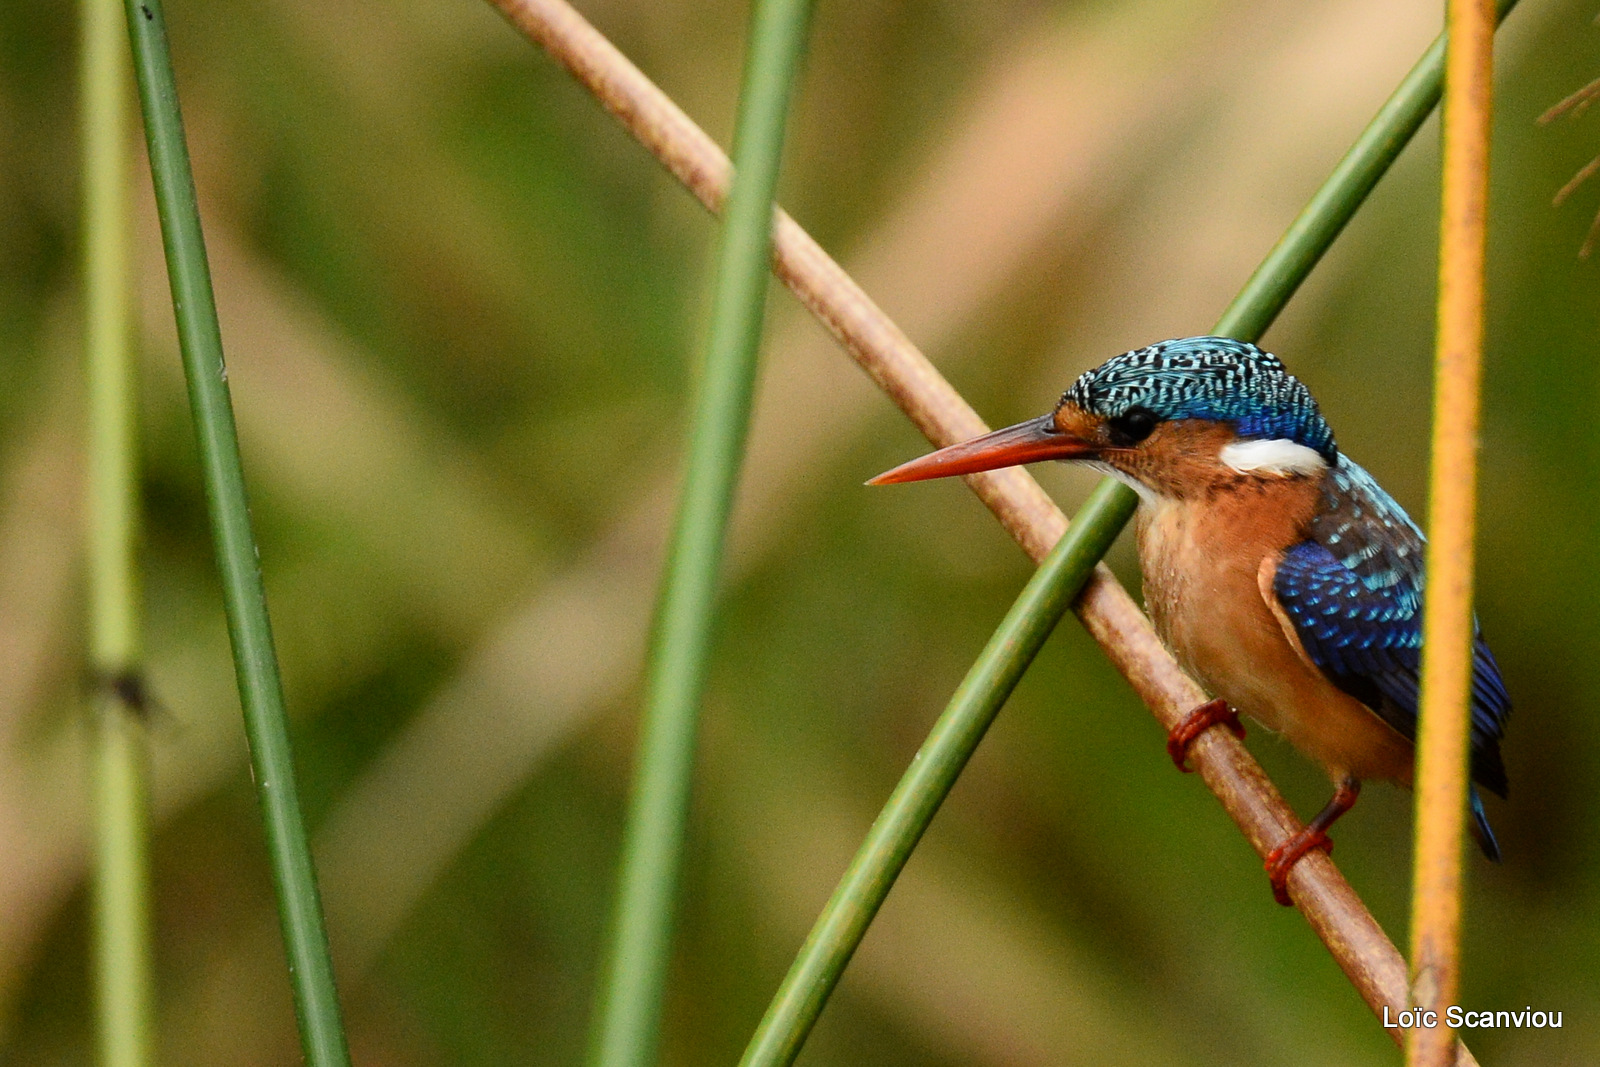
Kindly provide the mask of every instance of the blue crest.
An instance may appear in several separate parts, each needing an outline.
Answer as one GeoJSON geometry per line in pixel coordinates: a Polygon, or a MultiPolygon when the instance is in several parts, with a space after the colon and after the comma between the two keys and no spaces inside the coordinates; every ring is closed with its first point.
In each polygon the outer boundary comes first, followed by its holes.
{"type": "Polygon", "coordinates": [[[1061,398],[1104,418],[1115,418],[1142,407],[1163,420],[1196,419],[1232,422],[1241,438],[1286,439],[1311,448],[1332,462],[1337,452],[1332,432],[1306,386],[1286,371],[1280,359],[1252,344],[1224,337],[1202,336],[1166,341],[1119,355],[1081,376],[1061,398]]]}

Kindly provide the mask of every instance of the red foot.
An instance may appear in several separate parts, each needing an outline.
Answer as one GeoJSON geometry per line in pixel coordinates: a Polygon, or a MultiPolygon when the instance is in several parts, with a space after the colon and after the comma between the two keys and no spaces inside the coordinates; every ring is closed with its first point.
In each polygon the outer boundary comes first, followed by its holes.
{"type": "Polygon", "coordinates": [[[1214,699],[1194,709],[1170,732],[1167,747],[1169,755],[1179,770],[1185,773],[1191,773],[1193,769],[1186,764],[1187,750],[1194,740],[1206,730],[1215,725],[1224,725],[1237,737],[1242,739],[1245,735],[1245,729],[1237,714],[1224,700],[1214,699]]]}
{"type": "Polygon", "coordinates": [[[1354,805],[1360,793],[1360,782],[1352,777],[1344,777],[1339,783],[1333,796],[1328,803],[1308,825],[1276,847],[1268,855],[1264,865],[1269,877],[1275,900],[1282,906],[1292,906],[1287,889],[1287,878],[1294,865],[1309,852],[1318,848],[1331,853],[1333,843],[1326,832],[1331,825],[1354,805]]]}
{"type": "Polygon", "coordinates": [[[1269,854],[1264,865],[1268,874],[1275,900],[1282,906],[1293,906],[1287,888],[1287,877],[1294,865],[1309,852],[1318,848],[1331,853],[1333,842],[1322,829],[1311,826],[1303,829],[1275,848],[1269,854]]]}

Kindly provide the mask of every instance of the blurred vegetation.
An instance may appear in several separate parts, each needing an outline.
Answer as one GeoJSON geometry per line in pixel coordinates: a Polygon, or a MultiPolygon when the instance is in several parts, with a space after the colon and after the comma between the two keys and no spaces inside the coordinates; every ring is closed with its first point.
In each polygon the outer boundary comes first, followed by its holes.
{"type": "MultiPolygon", "coordinates": [[[[371,1064],[577,1063],[582,1051],[631,755],[639,663],[702,317],[712,223],[575,85],[481,4],[201,0],[169,8],[262,551],[356,1061],[371,1064]]],[[[929,5],[820,3],[781,197],[997,425],[1037,413],[1081,370],[1120,350],[1205,328],[1438,26],[1434,3],[941,0],[929,5]]],[[[1047,646],[908,868],[804,1054],[809,1064],[1391,1063],[1397,1054],[1298,916],[1272,904],[1257,860],[1200,785],[1171,771],[1156,726],[1071,622],[1047,646]]],[[[959,484],[867,491],[860,481],[921,449],[920,439],[779,292],[712,677],[665,1048],[667,1063],[733,1062],[854,845],[1028,571],[1020,553],[959,484]]],[[[1564,1029],[1468,1034],[1484,1062],[1546,1064],[1600,1060],[1600,866],[1600,687],[1593,549],[1600,467],[1597,267],[1576,259],[1600,186],[1552,210],[1549,197],[1597,151],[1595,114],[1536,129],[1537,115],[1594,76],[1600,45],[1591,5],[1558,0],[1517,12],[1502,37],[1495,157],[1479,611],[1518,704],[1506,748],[1513,800],[1491,809],[1507,861],[1470,866],[1464,1003],[1563,1010],[1564,1029]]],[[[81,466],[73,8],[0,5],[0,790],[0,1061],[87,1064],[83,634],[77,510],[81,466]]],[[[295,1039],[144,170],[140,170],[149,633],[155,713],[157,971],[163,1063],[265,1064],[293,1059],[295,1039]]],[[[1316,391],[1344,446],[1423,518],[1437,169],[1431,125],[1267,340],[1316,391]]],[[[595,1],[582,9],[719,140],[732,124],[746,5],[595,1]]],[[[1409,797],[1380,787],[1339,827],[1337,859],[1396,940],[1405,943],[1409,797]]],[[[1249,742],[1302,812],[1325,799],[1320,771],[1257,729],[1249,742]]],[[[1080,473],[1043,472],[1070,511],[1089,483],[1080,473]]],[[[1112,564],[1137,581],[1125,546],[1112,564]]]]}

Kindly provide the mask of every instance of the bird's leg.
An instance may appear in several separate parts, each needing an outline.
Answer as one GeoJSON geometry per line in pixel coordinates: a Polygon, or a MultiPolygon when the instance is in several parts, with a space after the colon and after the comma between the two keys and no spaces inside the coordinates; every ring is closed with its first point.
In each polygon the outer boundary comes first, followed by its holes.
{"type": "Polygon", "coordinates": [[[1213,725],[1221,724],[1226,726],[1235,736],[1242,739],[1245,735],[1245,729],[1237,713],[1223,699],[1214,699],[1194,709],[1168,734],[1167,750],[1177,768],[1184,773],[1191,773],[1193,769],[1186,764],[1187,749],[1198,736],[1213,725]]]}
{"type": "Polygon", "coordinates": [[[1354,806],[1359,795],[1361,782],[1349,775],[1340,781],[1332,798],[1316,817],[1305,827],[1272,850],[1264,863],[1276,901],[1282,906],[1292,906],[1287,890],[1287,877],[1293,866],[1309,851],[1318,848],[1331,853],[1333,843],[1326,833],[1333,823],[1354,806]]]}

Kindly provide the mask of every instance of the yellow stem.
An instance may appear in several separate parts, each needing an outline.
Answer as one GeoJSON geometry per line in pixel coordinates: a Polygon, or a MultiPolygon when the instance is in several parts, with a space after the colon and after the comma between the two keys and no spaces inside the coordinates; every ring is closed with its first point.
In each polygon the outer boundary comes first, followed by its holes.
{"type": "Polygon", "coordinates": [[[1462,849],[1466,802],[1473,631],[1472,622],[1476,454],[1481,371],[1494,10],[1489,0],[1449,0],[1444,101],[1440,272],[1428,561],[1416,781],[1415,875],[1412,920],[1411,1001],[1437,1024],[1411,1030],[1407,1042],[1407,1067],[1446,1067],[1454,1058],[1454,1036],[1446,1011],[1458,992],[1462,849]]]}

